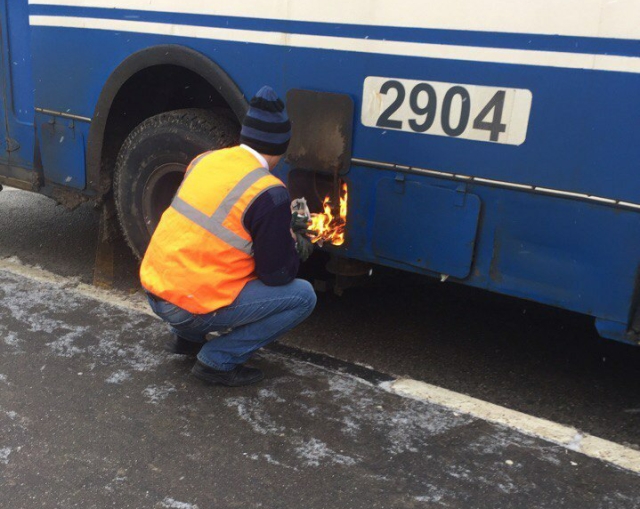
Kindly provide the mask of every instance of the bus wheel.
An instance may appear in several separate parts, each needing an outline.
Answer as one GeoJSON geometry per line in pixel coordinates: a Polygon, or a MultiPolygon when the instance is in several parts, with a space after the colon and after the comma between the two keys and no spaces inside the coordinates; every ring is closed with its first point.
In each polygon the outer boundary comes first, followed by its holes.
{"type": "Polygon", "coordinates": [[[185,109],[167,112],[146,119],[131,132],[121,147],[116,164],[114,179],[115,200],[120,224],[127,242],[137,257],[142,257],[164,210],[169,206],[190,161],[203,152],[231,146],[237,143],[239,132],[239,125],[224,114],[198,109],[185,109]]]}

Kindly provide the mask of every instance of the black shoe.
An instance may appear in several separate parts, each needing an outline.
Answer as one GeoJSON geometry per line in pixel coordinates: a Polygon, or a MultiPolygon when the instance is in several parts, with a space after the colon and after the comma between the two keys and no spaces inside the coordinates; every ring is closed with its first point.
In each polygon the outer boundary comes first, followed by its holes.
{"type": "Polygon", "coordinates": [[[249,385],[261,381],[264,377],[263,373],[260,369],[246,367],[240,364],[230,371],[216,370],[206,365],[198,360],[192,369],[192,374],[198,378],[212,384],[219,384],[232,387],[249,385]]]}
{"type": "Polygon", "coordinates": [[[201,343],[187,340],[178,336],[174,334],[171,340],[166,343],[165,348],[166,351],[174,354],[185,355],[197,355],[201,349],[204,344],[204,342],[201,343]]]}

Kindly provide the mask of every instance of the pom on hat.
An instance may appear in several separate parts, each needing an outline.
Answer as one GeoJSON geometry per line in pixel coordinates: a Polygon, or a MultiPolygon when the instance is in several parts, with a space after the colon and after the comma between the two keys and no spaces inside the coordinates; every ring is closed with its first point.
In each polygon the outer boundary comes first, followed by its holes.
{"type": "Polygon", "coordinates": [[[269,155],[281,155],[286,152],[291,135],[291,125],[285,110],[285,105],[270,86],[263,86],[250,101],[250,107],[243,121],[240,136],[240,142],[249,146],[258,152],[269,155]]]}

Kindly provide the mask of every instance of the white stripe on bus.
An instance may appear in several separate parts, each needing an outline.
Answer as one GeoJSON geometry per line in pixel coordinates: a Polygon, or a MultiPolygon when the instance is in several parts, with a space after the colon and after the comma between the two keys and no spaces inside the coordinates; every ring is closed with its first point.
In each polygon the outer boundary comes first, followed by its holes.
{"type": "Polygon", "coordinates": [[[507,1],[487,0],[366,0],[325,0],[321,2],[282,0],[257,0],[242,2],[227,2],[204,0],[138,0],[30,0],[29,4],[80,7],[113,8],[182,14],[193,14],[363,25],[534,34],[631,39],[640,39],[640,0],[613,1],[609,0],[512,0],[507,1]]]}
{"type": "Polygon", "coordinates": [[[234,29],[110,19],[30,15],[30,25],[39,26],[93,29],[153,34],[215,40],[301,48],[359,52],[364,53],[492,63],[526,65],[636,73],[640,73],[640,58],[605,55],[581,54],[571,53],[432,44],[383,40],[363,39],[234,29]]]}

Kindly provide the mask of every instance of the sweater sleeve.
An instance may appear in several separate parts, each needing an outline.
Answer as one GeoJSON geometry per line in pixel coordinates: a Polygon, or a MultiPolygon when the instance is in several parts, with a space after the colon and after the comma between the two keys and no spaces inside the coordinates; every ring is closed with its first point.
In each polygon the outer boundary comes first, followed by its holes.
{"type": "Polygon", "coordinates": [[[257,277],[265,284],[271,286],[285,285],[293,280],[297,274],[300,262],[295,247],[295,243],[290,233],[290,227],[291,215],[289,194],[285,187],[280,186],[266,190],[251,204],[244,215],[243,224],[252,237],[255,264],[257,277]]]}

